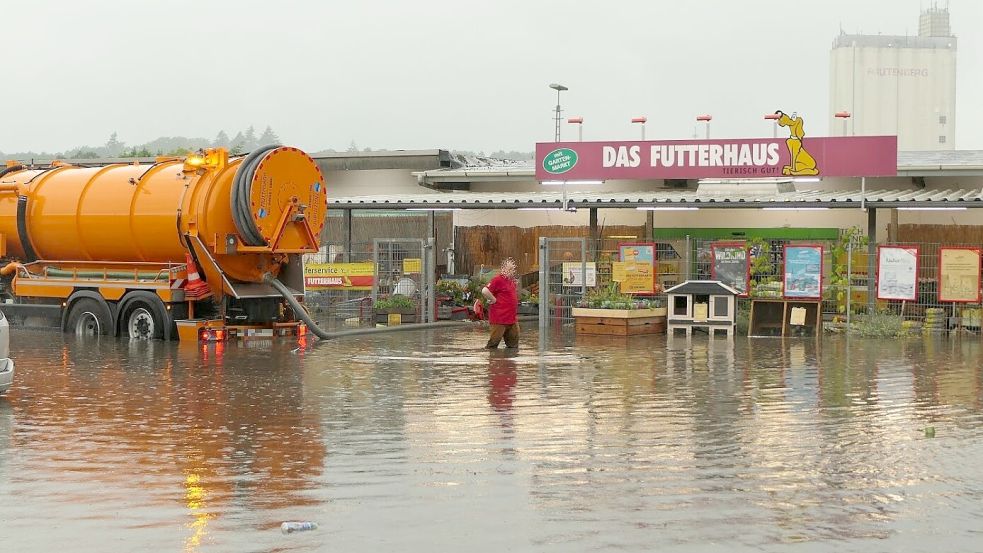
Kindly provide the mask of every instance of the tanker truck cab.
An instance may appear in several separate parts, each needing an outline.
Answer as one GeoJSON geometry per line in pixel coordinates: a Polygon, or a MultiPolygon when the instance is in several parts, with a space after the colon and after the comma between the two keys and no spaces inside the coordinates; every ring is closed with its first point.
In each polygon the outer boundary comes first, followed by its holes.
{"type": "Polygon", "coordinates": [[[78,167],[61,163],[39,168],[10,164],[0,172],[0,291],[11,321],[22,323],[45,319],[69,333],[85,336],[120,336],[132,339],[222,339],[235,336],[305,333],[306,329],[291,306],[304,295],[302,255],[318,251],[327,208],[326,188],[321,170],[309,156],[296,148],[269,145],[245,156],[230,158],[224,149],[205,150],[183,158],[160,158],[153,164],[110,164],[93,167],[78,167]]]}

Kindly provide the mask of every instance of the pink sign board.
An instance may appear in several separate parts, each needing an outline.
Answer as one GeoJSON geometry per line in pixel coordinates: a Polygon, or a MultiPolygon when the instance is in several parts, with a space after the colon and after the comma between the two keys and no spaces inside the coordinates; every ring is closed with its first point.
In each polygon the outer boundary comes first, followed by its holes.
{"type": "Polygon", "coordinates": [[[539,181],[560,180],[613,180],[730,178],[791,177],[884,177],[897,175],[897,136],[863,136],[859,137],[813,137],[778,139],[763,138],[703,140],[538,143],[536,147],[536,176],[539,181]]]}

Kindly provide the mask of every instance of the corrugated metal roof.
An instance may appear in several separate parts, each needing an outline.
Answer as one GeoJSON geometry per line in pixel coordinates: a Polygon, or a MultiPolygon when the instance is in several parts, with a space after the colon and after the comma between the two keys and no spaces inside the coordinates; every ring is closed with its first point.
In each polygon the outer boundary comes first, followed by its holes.
{"type": "MultiPolygon", "coordinates": [[[[983,150],[950,150],[946,151],[898,151],[898,176],[983,176],[983,150]]],[[[531,161],[514,162],[510,161],[499,165],[464,166],[459,168],[439,169],[414,173],[419,179],[434,182],[453,180],[513,178],[520,177],[535,178],[535,163],[531,161]]]]}
{"type": "MultiPolygon", "coordinates": [[[[865,195],[859,190],[841,191],[819,190],[805,190],[783,193],[732,195],[685,190],[675,191],[567,193],[569,208],[697,207],[702,208],[860,208],[863,201],[874,207],[954,207],[983,208],[983,191],[976,189],[896,189],[867,191],[865,195]]],[[[484,209],[563,208],[563,197],[561,193],[487,193],[455,192],[448,193],[394,194],[329,198],[329,205],[334,208],[379,209],[484,209]]]]}

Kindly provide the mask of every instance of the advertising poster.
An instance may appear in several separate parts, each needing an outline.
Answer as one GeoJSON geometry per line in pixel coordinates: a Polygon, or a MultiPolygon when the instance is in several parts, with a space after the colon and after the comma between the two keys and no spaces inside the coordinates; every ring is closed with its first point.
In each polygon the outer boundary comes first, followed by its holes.
{"type": "Polygon", "coordinates": [[[915,247],[878,246],[877,294],[877,299],[888,300],[904,300],[913,301],[917,299],[917,281],[919,249],[915,247]]]}
{"type": "Polygon", "coordinates": [[[403,274],[420,274],[422,271],[422,259],[418,258],[404,258],[403,261],[403,274]]]}
{"type": "Polygon", "coordinates": [[[642,262],[628,261],[612,262],[612,281],[619,283],[619,288],[622,293],[629,294],[639,294],[652,293],[653,287],[653,269],[649,264],[642,262]]]}
{"type": "Polygon", "coordinates": [[[940,252],[940,271],[938,293],[939,302],[957,302],[976,303],[980,302],[981,250],[976,248],[941,247],[940,252]]]}
{"type": "Polygon", "coordinates": [[[308,291],[343,289],[364,291],[372,289],[374,278],[374,262],[357,262],[355,263],[307,263],[304,268],[305,280],[305,286],[308,291]]]}
{"type": "Polygon", "coordinates": [[[789,298],[814,299],[822,299],[822,258],[823,250],[822,246],[794,246],[786,245],[784,249],[784,297],[789,298]]]}
{"type": "MultiPolygon", "coordinates": [[[[578,287],[584,286],[583,265],[579,262],[566,262],[562,264],[563,275],[562,280],[563,286],[578,287]]],[[[586,287],[592,287],[596,286],[596,264],[593,262],[586,262],[586,287]]]]}
{"type": "Polygon", "coordinates": [[[642,277],[639,272],[645,269],[637,268],[632,271],[632,283],[627,286],[633,290],[626,289],[626,285],[622,282],[622,293],[651,294],[655,293],[656,275],[655,277],[656,247],[655,242],[645,242],[641,243],[625,243],[619,244],[619,258],[622,263],[636,263],[640,265],[648,265],[649,269],[648,282],[647,286],[643,286],[640,281],[642,277]]]}
{"type": "Polygon", "coordinates": [[[728,243],[711,243],[711,278],[731,287],[738,291],[740,297],[747,297],[749,286],[750,261],[746,245],[742,242],[732,242],[728,243]]]}

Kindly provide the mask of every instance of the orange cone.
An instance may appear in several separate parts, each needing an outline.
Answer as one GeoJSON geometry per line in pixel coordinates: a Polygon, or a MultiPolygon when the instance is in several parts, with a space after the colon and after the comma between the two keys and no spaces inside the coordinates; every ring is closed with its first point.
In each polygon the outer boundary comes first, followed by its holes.
{"type": "Polygon", "coordinates": [[[201,299],[210,295],[210,290],[208,284],[201,279],[193,259],[189,252],[186,252],[186,262],[188,277],[184,290],[185,290],[186,299],[191,300],[201,299]]]}

